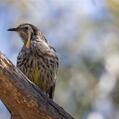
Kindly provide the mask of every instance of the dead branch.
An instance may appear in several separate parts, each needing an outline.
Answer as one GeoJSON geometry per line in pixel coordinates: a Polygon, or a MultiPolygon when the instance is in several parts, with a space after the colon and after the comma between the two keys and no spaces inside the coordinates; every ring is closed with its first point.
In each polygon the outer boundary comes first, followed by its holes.
{"type": "Polygon", "coordinates": [[[4,103],[10,111],[12,114],[12,118],[15,119],[74,119],[73,117],[66,112],[65,113],[64,109],[59,106],[51,100],[47,98],[39,88],[27,79],[27,77],[18,69],[0,52],[0,98],[4,103]]]}

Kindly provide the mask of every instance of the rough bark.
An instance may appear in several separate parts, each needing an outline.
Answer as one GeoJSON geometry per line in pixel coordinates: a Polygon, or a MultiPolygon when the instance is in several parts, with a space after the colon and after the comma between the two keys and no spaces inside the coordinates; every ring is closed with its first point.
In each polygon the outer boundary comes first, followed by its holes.
{"type": "Polygon", "coordinates": [[[47,98],[39,88],[31,82],[30,82],[26,76],[9,61],[0,51],[0,98],[4,103],[10,111],[13,119],[74,119],[73,117],[66,112],[65,112],[63,108],[59,106],[51,100],[47,98]]]}

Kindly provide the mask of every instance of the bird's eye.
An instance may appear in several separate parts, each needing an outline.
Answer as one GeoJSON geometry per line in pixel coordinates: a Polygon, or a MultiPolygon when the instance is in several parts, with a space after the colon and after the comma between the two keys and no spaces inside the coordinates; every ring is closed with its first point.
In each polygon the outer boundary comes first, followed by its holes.
{"type": "Polygon", "coordinates": [[[24,27],[25,30],[28,30],[28,27],[24,27]]]}

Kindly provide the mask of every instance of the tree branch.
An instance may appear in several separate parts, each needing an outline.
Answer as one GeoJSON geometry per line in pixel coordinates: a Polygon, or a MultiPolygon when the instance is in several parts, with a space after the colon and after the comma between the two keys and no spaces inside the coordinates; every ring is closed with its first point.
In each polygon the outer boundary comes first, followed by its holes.
{"type": "Polygon", "coordinates": [[[12,118],[15,119],[74,119],[73,117],[66,112],[65,113],[64,109],[59,106],[51,100],[47,98],[39,88],[30,81],[28,80],[26,76],[9,61],[0,51],[0,98],[4,103],[5,104],[12,114],[12,118]]]}

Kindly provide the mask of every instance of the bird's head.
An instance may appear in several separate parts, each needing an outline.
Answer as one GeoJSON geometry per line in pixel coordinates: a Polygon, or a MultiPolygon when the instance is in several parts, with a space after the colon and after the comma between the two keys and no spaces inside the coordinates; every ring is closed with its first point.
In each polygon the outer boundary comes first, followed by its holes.
{"type": "Polygon", "coordinates": [[[20,36],[21,37],[24,44],[26,48],[29,48],[30,47],[30,43],[32,38],[32,36],[37,35],[38,30],[36,26],[35,28],[35,26],[31,24],[25,23],[26,24],[21,24],[17,27],[15,28],[11,28],[7,30],[10,31],[16,31],[20,36]]]}

